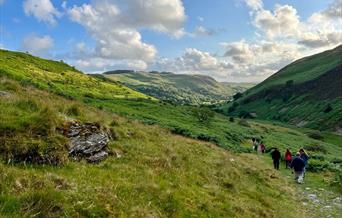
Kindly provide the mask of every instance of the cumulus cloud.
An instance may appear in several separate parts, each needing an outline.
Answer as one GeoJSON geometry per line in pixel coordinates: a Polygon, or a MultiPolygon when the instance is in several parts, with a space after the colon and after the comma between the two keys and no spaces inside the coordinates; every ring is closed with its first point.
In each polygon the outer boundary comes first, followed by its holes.
{"type": "Polygon", "coordinates": [[[256,12],[253,23],[258,29],[262,31],[270,38],[277,37],[282,36],[280,37],[295,35],[297,34],[298,27],[300,22],[297,14],[297,10],[293,7],[289,5],[277,5],[273,13],[270,11],[262,9],[256,12]]]}
{"type": "Polygon", "coordinates": [[[323,14],[329,18],[333,19],[337,19],[341,20],[342,18],[342,0],[335,0],[327,9],[322,12],[322,14],[323,14]]]}
{"type": "MultiPolygon", "coordinates": [[[[337,0],[327,9],[313,14],[306,20],[301,20],[295,8],[290,5],[275,5],[274,10],[268,10],[264,9],[262,0],[243,0],[250,9],[251,22],[256,29],[257,38],[253,40],[247,41],[243,39],[239,41],[221,43],[223,50],[222,55],[213,55],[207,52],[194,49],[186,49],[184,53],[179,57],[174,59],[160,59],[154,64],[154,68],[183,73],[196,73],[210,75],[219,80],[240,81],[250,82],[253,81],[261,81],[297,59],[328,49],[342,43],[341,22],[338,22],[333,18],[339,15],[339,8],[341,0],[337,0]]],[[[207,29],[203,27],[198,27],[195,32],[205,34],[207,29]]]]}
{"type": "Polygon", "coordinates": [[[158,70],[175,72],[176,73],[199,74],[210,75],[218,79],[222,79],[227,77],[227,70],[233,69],[233,66],[218,57],[216,57],[209,53],[193,48],[187,48],[182,55],[183,56],[173,59],[162,58],[154,62],[152,68],[158,70]]]}
{"type": "Polygon", "coordinates": [[[51,37],[47,35],[43,36],[29,35],[23,39],[22,44],[21,46],[23,50],[27,51],[35,55],[46,57],[49,56],[50,49],[52,49],[54,45],[54,41],[51,37]]]}
{"type": "Polygon", "coordinates": [[[142,37],[139,30],[145,28],[179,37],[183,35],[184,31],[182,27],[186,18],[183,5],[181,0],[163,0],[159,1],[147,0],[128,0],[126,1],[112,0],[103,1],[95,0],[90,4],[84,4],[80,6],[74,6],[67,11],[71,20],[85,27],[85,28],[96,41],[96,45],[93,51],[92,57],[97,59],[102,58],[102,63],[108,63],[121,61],[126,63],[130,62],[133,66],[146,67],[148,62],[152,61],[156,57],[157,51],[153,45],[143,42],[142,37]]]}
{"type": "Polygon", "coordinates": [[[48,23],[46,24],[54,25],[57,23],[56,18],[60,17],[61,13],[56,9],[50,0],[24,0],[23,5],[24,11],[27,16],[34,16],[38,21],[48,23]]]}

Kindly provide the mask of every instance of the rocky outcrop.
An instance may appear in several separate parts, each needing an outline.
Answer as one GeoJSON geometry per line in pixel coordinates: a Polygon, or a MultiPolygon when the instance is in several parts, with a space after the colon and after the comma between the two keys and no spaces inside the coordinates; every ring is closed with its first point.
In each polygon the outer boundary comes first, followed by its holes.
{"type": "Polygon", "coordinates": [[[67,147],[69,151],[69,156],[74,158],[75,160],[79,160],[83,158],[87,160],[88,162],[93,163],[97,163],[103,160],[108,157],[107,145],[110,139],[110,133],[102,128],[98,123],[83,123],[75,122],[69,122],[65,123],[63,128],[63,132],[70,140],[69,145],[68,143],[67,147]]]}

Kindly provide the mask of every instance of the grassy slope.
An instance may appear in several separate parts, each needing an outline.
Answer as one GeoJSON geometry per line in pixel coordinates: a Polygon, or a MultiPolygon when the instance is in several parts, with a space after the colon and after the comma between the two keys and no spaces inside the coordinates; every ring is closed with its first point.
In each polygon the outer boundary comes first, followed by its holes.
{"type": "Polygon", "coordinates": [[[168,73],[150,72],[135,72],[115,73],[108,72],[103,75],[115,81],[119,81],[128,86],[136,90],[153,96],[160,99],[178,103],[196,104],[211,103],[227,100],[236,92],[243,91],[252,86],[251,84],[225,84],[217,82],[211,77],[199,75],[189,75],[168,73]]]}
{"type": "Polygon", "coordinates": [[[3,144],[10,145],[20,150],[34,146],[40,146],[42,153],[49,142],[55,139],[53,152],[57,152],[63,161],[59,167],[27,165],[8,165],[1,161],[0,166],[0,216],[11,217],[33,216],[44,217],[75,216],[97,217],[102,216],[118,216],[141,217],[151,216],[162,217],[186,217],[190,216],[207,217],[284,217],[298,217],[303,213],[295,202],[295,193],[291,184],[274,172],[276,178],[270,178],[270,168],[264,165],[262,161],[252,155],[231,153],[208,143],[173,135],[169,131],[156,126],[148,126],[107,113],[73,100],[68,100],[28,86],[22,87],[18,82],[1,77],[0,89],[9,95],[0,98],[1,116],[6,122],[0,123],[2,129],[11,130],[11,134],[1,134],[1,155],[5,151],[15,152],[3,144]],[[66,119],[72,118],[84,121],[98,122],[103,125],[112,126],[119,139],[110,143],[110,149],[121,154],[121,158],[110,157],[99,165],[92,165],[82,162],[72,162],[67,159],[64,144],[67,140],[54,129],[66,119]],[[50,131],[39,135],[34,131],[42,125],[50,131]],[[33,119],[46,109],[50,112],[44,116],[44,120],[33,119]],[[21,123],[27,123],[26,128],[21,128],[21,123]],[[26,111],[31,104],[30,113],[26,111]]]}
{"type": "MultiPolygon", "coordinates": [[[[289,65],[261,83],[245,92],[243,97],[234,102],[239,104],[231,114],[238,115],[243,111],[252,112],[256,112],[260,119],[275,120],[284,122],[322,130],[327,129],[341,128],[342,106],[342,98],[340,93],[339,97],[325,97],[317,96],[320,91],[314,90],[299,95],[295,92],[286,98],[289,92],[284,89],[286,82],[291,80],[295,83],[288,90],[294,89],[300,85],[316,79],[332,69],[334,69],[341,64],[342,52],[342,45],[337,48],[299,60],[289,65]],[[330,105],[334,109],[328,113],[323,112],[330,105]],[[284,90],[279,91],[280,87],[284,90]]],[[[221,108],[226,114],[229,107],[233,107],[233,102],[221,108]]],[[[338,86],[331,89],[336,88],[336,92],[339,92],[338,86]]],[[[323,84],[324,87],[329,84],[323,84]]]]}
{"type": "Polygon", "coordinates": [[[312,80],[341,64],[342,45],[334,49],[330,50],[324,52],[300,59],[285,67],[275,74],[271,76],[263,82],[252,88],[248,91],[248,95],[251,95],[262,90],[272,86],[285,84],[288,80],[293,80],[295,85],[297,83],[302,83],[306,81],[312,80]]]}
{"type": "Polygon", "coordinates": [[[47,89],[63,96],[81,99],[85,97],[93,97],[99,99],[128,98],[149,98],[149,97],[119,84],[111,83],[105,83],[100,80],[87,76],[69,65],[59,62],[41,59],[24,53],[0,50],[0,73],[21,81],[21,83],[34,84],[37,88],[47,89]]]}

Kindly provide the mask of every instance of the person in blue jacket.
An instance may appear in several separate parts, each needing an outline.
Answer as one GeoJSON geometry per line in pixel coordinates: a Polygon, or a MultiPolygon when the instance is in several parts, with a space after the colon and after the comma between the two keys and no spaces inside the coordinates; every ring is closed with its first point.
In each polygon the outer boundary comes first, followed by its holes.
{"type": "Polygon", "coordinates": [[[300,155],[300,158],[304,161],[305,165],[304,170],[304,175],[305,177],[305,172],[308,165],[309,156],[303,148],[302,147],[299,151],[300,155]]]}
{"type": "Polygon", "coordinates": [[[305,162],[304,161],[301,157],[301,156],[300,152],[298,152],[295,158],[292,160],[290,168],[294,170],[295,178],[295,179],[299,184],[303,183],[304,177],[305,162]]]}

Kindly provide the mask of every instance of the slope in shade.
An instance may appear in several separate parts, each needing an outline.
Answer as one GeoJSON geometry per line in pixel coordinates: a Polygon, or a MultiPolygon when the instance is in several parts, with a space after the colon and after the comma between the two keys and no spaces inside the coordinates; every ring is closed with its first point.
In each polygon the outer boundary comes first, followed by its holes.
{"type": "Polygon", "coordinates": [[[223,112],[233,115],[249,117],[251,113],[261,119],[274,120],[293,124],[301,126],[323,130],[328,129],[339,131],[342,127],[341,119],[342,115],[342,45],[337,48],[299,60],[285,67],[277,73],[255,87],[243,93],[243,96],[231,103],[222,107],[223,112]]]}

